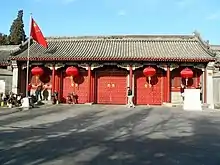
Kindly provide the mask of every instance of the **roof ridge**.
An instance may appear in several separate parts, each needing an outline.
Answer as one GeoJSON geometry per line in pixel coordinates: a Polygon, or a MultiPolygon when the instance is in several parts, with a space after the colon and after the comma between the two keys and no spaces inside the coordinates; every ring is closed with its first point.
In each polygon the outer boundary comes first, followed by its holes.
{"type": "Polygon", "coordinates": [[[144,41],[198,41],[196,37],[191,35],[192,36],[188,35],[188,36],[154,36],[143,36],[139,37],[135,36],[123,36],[117,37],[119,36],[103,37],[92,37],[94,38],[88,37],[59,37],[47,38],[47,41],[101,41],[105,40],[110,41],[144,41]]]}
{"type": "Polygon", "coordinates": [[[19,49],[20,45],[0,45],[0,51],[15,51],[19,49]]]}
{"type": "Polygon", "coordinates": [[[46,37],[47,40],[58,40],[56,39],[63,40],[72,40],[85,39],[83,40],[88,39],[139,39],[156,38],[186,38],[186,39],[191,38],[195,38],[195,36],[193,35],[173,35],[169,34],[161,35],[132,35],[128,34],[130,35],[106,35],[90,36],[56,36],[46,37]]]}
{"type": "Polygon", "coordinates": [[[195,38],[199,41],[198,42],[202,48],[204,50],[210,55],[213,57],[217,56],[216,55],[214,51],[213,53],[213,51],[210,44],[209,45],[209,40],[207,41],[202,40],[200,33],[199,34],[196,30],[194,33],[195,38]]]}

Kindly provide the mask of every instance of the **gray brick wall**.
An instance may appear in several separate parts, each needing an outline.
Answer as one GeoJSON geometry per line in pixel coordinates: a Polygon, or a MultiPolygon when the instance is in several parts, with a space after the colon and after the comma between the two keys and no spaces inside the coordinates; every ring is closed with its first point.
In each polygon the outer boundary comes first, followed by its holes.
{"type": "Polygon", "coordinates": [[[6,69],[0,68],[0,80],[6,81],[5,82],[5,88],[6,92],[5,90],[6,93],[12,90],[12,71],[6,69]]]}
{"type": "Polygon", "coordinates": [[[0,80],[4,80],[5,82],[5,86],[6,84],[5,88],[6,92],[5,90],[6,93],[12,90],[12,76],[10,75],[0,75],[0,80]]]}

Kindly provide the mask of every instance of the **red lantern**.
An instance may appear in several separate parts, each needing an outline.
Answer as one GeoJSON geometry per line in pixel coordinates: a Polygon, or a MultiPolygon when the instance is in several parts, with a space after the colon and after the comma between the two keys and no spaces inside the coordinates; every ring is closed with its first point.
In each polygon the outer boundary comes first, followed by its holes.
{"type": "Polygon", "coordinates": [[[36,82],[37,82],[40,76],[43,75],[44,71],[42,68],[37,66],[37,67],[32,68],[31,71],[32,75],[36,76],[36,82]]]}
{"type": "Polygon", "coordinates": [[[143,73],[147,78],[148,76],[149,85],[150,83],[152,75],[153,77],[156,73],[156,72],[155,68],[148,66],[150,67],[146,67],[143,71],[143,73]]]}
{"type": "Polygon", "coordinates": [[[71,85],[73,86],[74,85],[73,81],[73,77],[74,77],[78,76],[79,72],[77,68],[72,66],[70,68],[69,66],[66,70],[66,75],[69,76],[70,76],[71,80],[71,85]]]}
{"type": "Polygon", "coordinates": [[[152,67],[148,66],[150,67],[146,67],[143,71],[143,74],[147,77],[151,77],[155,75],[156,74],[156,70],[152,67]]]}
{"type": "Polygon", "coordinates": [[[68,76],[75,76],[73,77],[78,76],[78,72],[79,73],[77,68],[72,66],[70,68],[69,66],[66,70],[67,77],[68,76]]]}
{"type": "Polygon", "coordinates": [[[190,68],[187,68],[183,69],[180,73],[181,77],[186,79],[186,86],[188,82],[188,78],[192,78],[193,76],[193,72],[190,68]]]}

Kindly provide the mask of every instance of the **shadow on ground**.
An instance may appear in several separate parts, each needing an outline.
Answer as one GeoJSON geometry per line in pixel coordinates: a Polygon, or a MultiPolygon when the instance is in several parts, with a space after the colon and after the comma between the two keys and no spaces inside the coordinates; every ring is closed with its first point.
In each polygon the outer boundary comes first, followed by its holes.
{"type": "MultiPolygon", "coordinates": [[[[136,112],[108,123],[96,126],[99,120],[99,112],[92,112],[88,113],[56,123],[52,124],[45,129],[40,130],[24,129],[9,130],[1,131],[0,135],[1,139],[0,150],[0,164],[15,165],[37,165],[41,164],[80,165],[154,165],[215,165],[220,164],[220,155],[219,151],[220,147],[219,130],[217,123],[213,123],[206,118],[197,119],[191,119],[192,129],[187,136],[160,136],[168,122],[174,119],[177,116],[170,116],[150,126],[144,126],[143,132],[139,134],[134,131],[138,125],[143,124],[145,120],[150,120],[152,109],[148,109],[136,112]]],[[[168,129],[172,131],[179,129],[179,125],[171,125],[168,129]]]]}

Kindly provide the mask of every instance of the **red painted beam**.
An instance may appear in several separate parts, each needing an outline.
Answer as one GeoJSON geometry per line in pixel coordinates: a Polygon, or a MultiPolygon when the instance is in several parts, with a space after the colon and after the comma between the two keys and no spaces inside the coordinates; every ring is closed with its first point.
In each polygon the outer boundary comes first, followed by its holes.
{"type": "Polygon", "coordinates": [[[170,74],[171,76],[170,67],[171,66],[167,65],[167,102],[170,103],[171,101],[171,84],[170,79],[171,81],[171,77],[170,74]]]}
{"type": "Polygon", "coordinates": [[[206,67],[203,73],[204,74],[203,85],[204,99],[204,101],[202,102],[207,103],[207,70],[206,67]]]}
{"type": "Polygon", "coordinates": [[[92,79],[91,75],[92,77],[91,72],[91,67],[89,64],[88,69],[88,103],[92,102],[91,101],[91,92],[92,94],[91,89],[91,77],[92,79]]]}
{"type": "Polygon", "coordinates": [[[133,74],[132,65],[130,65],[129,68],[129,86],[132,91],[132,82],[133,74]]]}
{"type": "Polygon", "coordinates": [[[53,66],[52,69],[52,95],[54,93],[55,89],[55,66],[53,66]]]}

